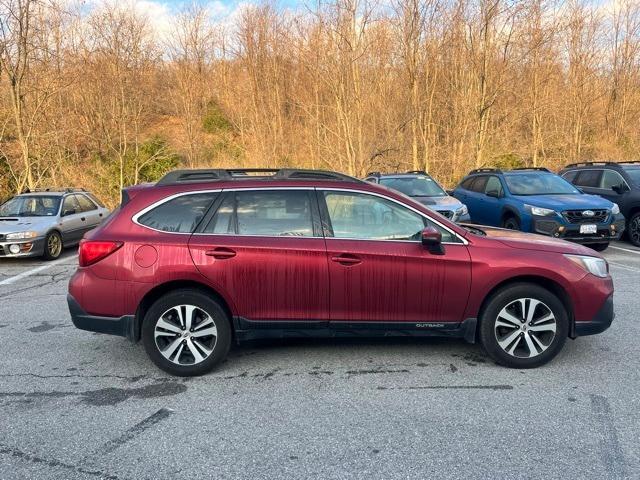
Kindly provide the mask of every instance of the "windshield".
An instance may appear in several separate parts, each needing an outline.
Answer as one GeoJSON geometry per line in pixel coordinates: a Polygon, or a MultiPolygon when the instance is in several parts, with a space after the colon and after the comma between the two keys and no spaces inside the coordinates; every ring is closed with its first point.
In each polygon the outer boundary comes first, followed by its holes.
{"type": "Polygon", "coordinates": [[[431,178],[426,176],[418,176],[416,177],[407,177],[385,178],[380,179],[381,184],[411,197],[423,196],[436,197],[440,197],[447,196],[446,192],[440,187],[440,185],[431,178]]]}
{"type": "Polygon", "coordinates": [[[625,171],[635,185],[640,186],[640,168],[626,168],[625,171]]]}
{"type": "Polygon", "coordinates": [[[548,195],[571,194],[580,194],[580,192],[571,184],[557,175],[548,173],[533,173],[506,174],[504,177],[510,192],[514,195],[548,195]]]}
{"type": "Polygon", "coordinates": [[[28,196],[24,195],[12,198],[0,206],[0,216],[5,217],[22,217],[45,216],[53,216],[57,215],[60,203],[61,196],[28,196]]]}

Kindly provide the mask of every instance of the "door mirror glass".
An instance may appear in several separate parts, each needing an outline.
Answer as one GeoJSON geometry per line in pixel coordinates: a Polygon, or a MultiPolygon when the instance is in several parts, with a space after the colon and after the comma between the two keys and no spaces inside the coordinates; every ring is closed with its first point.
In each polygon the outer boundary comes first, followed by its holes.
{"type": "Polygon", "coordinates": [[[626,184],[622,183],[622,184],[612,186],[611,189],[612,190],[618,194],[621,194],[627,191],[627,187],[626,184]]]}
{"type": "Polygon", "coordinates": [[[437,254],[444,254],[444,249],[442,245],[442,235],[439,230],[432,226],[427,226],[422,230],[421,235],[422,244],[432,253],[437,254]]]}

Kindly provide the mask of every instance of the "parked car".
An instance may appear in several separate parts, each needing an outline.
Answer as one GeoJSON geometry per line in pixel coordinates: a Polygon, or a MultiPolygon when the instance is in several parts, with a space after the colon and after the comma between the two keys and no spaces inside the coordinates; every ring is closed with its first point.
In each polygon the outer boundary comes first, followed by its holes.
{"type": "Polygon", "coordinates": [[[82,189],[64,188],[66,189],[44,189],[28,192],[15,196],[0,206],[0,257],[42,256],[45,260],[53,260],[60,256],[64,248],[78,244],[85,233],[99,225],[109,212],[101,202],[92,194],[82,189]]]}
{"type": "Polygon", "coordinates": [[[462,202],[447,194],[440,184],[427,173],[423,171],[410,171],[406,173],[384,174],[377,172],[369,173],[364,180],[385,186],[398,191],[412,198],[449,219],[455,222],[465,222],[470,220],[467,208],[462,202]]]}
{"type": "Polygon", "coordinates": [[[640,247],[640,162],[586,162],[567,165],[560,173],[562,177],[574,184],[586,193],[599,195],[618,205],[627,222],[626,227],[627,236],[634,245],[640,247]]]}
{"type": "Polygon", "coordinates": [[[610,241],[620,237],[625,227],[625,222],[618,205],[598,196],[586,194],[559,176],[544,168],[525,168],[506,171],[489,168],[484,168],[471,171],[454,190],[453,195],[467,205],[473,222],[484,225],[499,226],[509,229],[541,234],[585,244],[598,251],[604,251],[608,246],[610,241]]]}
{"type": "Polygon", "coordinates": [[[421,203],[395,191],[333,172],[298,170],[259,171],[259,177],[246,170],[182,170],[169,173],[155,185],[126,188],[119,210],[80,243],[79,267],[69,282],[68,304],[73,322],[80,329],[123,336],[143,343],[150,358],[164,371],[183,376],[203,374],[224,360],[233,338],[239,342],[257,338],[415,335],[461,337],[470,342],[480,341],[490,356],[503,365],[518,368],[538,367],[555,357],[568,338],[599,333],[610,327],[613,317],[613,285],[606,262],[599,254],[578,244],[503,229],[462,227],[431,211],[421,203]]]}

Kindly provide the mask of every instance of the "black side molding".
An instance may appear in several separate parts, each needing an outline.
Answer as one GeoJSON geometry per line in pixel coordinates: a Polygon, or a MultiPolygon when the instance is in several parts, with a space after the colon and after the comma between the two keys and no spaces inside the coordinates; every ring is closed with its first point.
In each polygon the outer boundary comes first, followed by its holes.
{"type": "Polygon", "coordinates": [[[238,343],[245,341],[262,339],[303,338],[367,337],[393,336],[398,337],[406,336],[425,337],[445,337],[462,338],[470,343],[475,343],[477,322],[477,318],[469,318],[460,323],[442,322],[364,322],[342,321],[308,321],[304,320],[296,321],[287,320],[279,321],[257,321],[235,316],[233,320],[236,339],[238,343]]]}

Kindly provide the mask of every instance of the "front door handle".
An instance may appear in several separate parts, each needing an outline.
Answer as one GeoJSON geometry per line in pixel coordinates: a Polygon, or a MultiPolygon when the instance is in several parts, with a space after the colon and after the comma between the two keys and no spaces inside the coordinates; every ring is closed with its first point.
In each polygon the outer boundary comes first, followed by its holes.
{"type": "Polygon", "coordinates": [[[81,217],[81,221],[84,221],[82,222],[86,221],[86,218],[85,217],[81,217]]]}
{"type": "Polygon", "coordinates": [[[331,257],[331,260],[337,263],[339,263],[343,265],[354,265],[359,264],[363,261],[361,259],[353,255],[345,254],[340,254],[331,257]]]}
{"type": "Polygon", "coordinates": [[[221,247],[216,248],[205,251],[205,255],[213,257],[217,259],[226,259],[231,258],[236,256],[236,252],[232,249],[221,247]]]}

